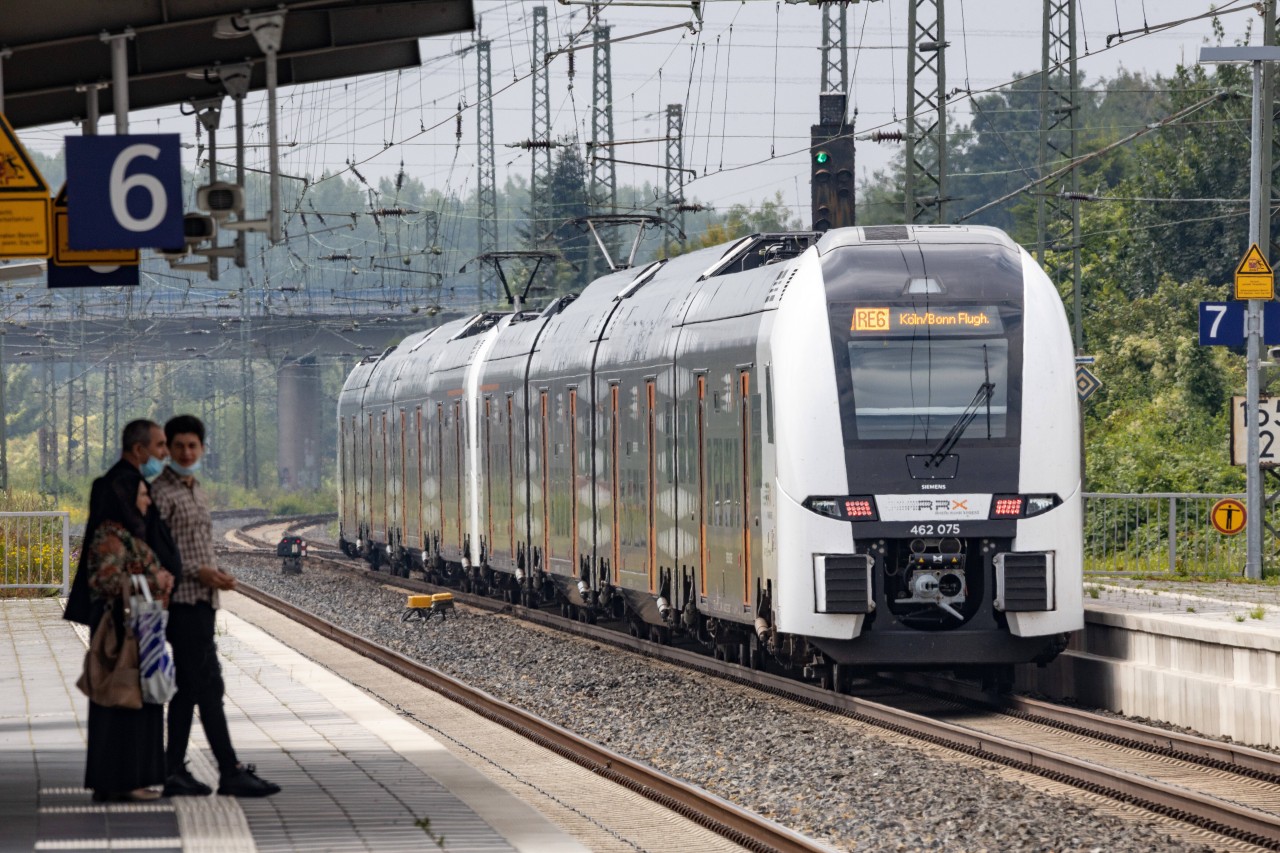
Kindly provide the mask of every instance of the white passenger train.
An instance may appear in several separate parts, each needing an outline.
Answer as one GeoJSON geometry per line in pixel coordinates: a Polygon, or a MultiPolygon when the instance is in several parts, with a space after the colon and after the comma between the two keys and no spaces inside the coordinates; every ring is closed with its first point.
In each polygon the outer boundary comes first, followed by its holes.
{"type": "Polygon", "coordinates": [[[743,663],[801,668],[824,680],[860,668],[971,668],[1007,674],[1009,664],[1052,658],[1083,621],[1080,442],[1072,347],[1063,307],[1053,285],[1028,254],[997,229],[958,226],[878,226],[809,233],[765,234],[611,274],[537,312],[479,314],[414,335],[352,370],[340,397],[339,501],[343,546],[377,566],[492,591],[532,604],[553,600],[585,620],[617,617],[658,642],[694,638],[743,663]]]}

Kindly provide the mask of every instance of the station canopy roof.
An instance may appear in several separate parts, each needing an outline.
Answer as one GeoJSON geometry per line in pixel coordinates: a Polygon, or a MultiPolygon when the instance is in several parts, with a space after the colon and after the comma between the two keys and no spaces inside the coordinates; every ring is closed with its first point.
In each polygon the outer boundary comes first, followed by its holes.
{"type": "MultiPolygon", "coordinates": [[[[419,37],[470,30],[474,27],[472,0],[159,0],[4,0],[2,48],[10,52],[1,65],[5,116],[15,129],[83,119],[87,114],[86,93],[77,88],[112,81],[111,47],[101,36],[134,32],[128,41],[129,111],[215,97],[223,92],[217,76],[205,73],[218,65],[252,64],[250,89],[266,89],[264,55],[244,25],[242,16],[285,11],[283,35],[278,54],[278,85],[285,86],[399,69],[420,64],[419,37]]],[[[110,86],[97,90],[99,113],[104,116],[113,111],[110,86]]]]}

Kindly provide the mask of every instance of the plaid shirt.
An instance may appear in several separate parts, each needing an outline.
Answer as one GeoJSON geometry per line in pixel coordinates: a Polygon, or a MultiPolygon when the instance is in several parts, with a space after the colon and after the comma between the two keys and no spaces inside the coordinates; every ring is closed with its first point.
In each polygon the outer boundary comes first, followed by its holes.
{"type": "Polygon", "coordinates": [[[207,501],[198,481],[193,477],[190,487],[171,468],[167,467],[150,485],[150,493],[155,506],[172,533],[184,566],[184,571],[171,596],[171,603],[192,604],[208,602],[216,609],[219,605],[218,591],[205,586],[198,581],[198,570],[200,566],[217,567],[212,538],[212,523],[207,501]]]}

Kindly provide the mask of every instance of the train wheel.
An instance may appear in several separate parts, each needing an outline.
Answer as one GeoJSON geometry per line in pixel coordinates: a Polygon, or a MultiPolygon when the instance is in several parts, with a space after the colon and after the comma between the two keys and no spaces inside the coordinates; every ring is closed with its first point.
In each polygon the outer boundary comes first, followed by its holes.
{"type": "Polygon", "coordinates": [[[765,658],[765,650],[762,642],[757,635],[752,634],[749,642],[748,655],[748,667],[754,670],[763,671],[766,669],[765,658]]]}

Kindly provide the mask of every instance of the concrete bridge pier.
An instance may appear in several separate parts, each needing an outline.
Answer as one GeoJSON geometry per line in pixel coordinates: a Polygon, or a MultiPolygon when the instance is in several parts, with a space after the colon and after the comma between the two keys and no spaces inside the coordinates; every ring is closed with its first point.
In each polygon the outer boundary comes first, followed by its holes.
{"type": "Polygon", "coordinates": [[[321,484],[321,424],[332,408],[323,398],[319,364],[314,357],[307,357],[286,360],[277,371],[277,471],[279,485],[286,490],[317,489],[321,484]]]}

